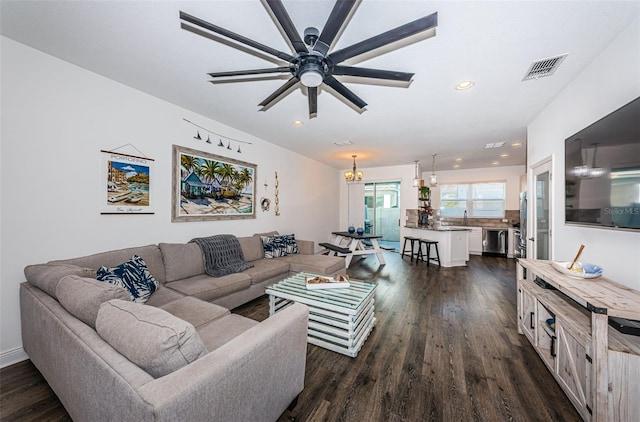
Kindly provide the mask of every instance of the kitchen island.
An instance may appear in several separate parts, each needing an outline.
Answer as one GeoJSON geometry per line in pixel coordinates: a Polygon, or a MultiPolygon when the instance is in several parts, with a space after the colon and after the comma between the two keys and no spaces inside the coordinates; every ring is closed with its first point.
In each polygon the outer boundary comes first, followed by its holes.
{"type": "Polygon", "coordinates": [[[405,226],[405,235],[427,240],[437,241],[440,258],[440,263],[442,267],[448,267],[465,266],[469,258],[469,243],[468,236],[471,229],[463,228],[456,228],[444,226],[429,226],[420,225],[416,226],[405,226]]]}

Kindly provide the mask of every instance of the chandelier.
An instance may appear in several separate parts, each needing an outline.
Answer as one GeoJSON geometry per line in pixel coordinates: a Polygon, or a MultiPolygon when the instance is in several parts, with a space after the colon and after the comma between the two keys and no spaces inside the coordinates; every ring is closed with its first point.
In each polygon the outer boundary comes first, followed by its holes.
{"type": "Polygon", "coordinates": [[[363,178],[363,173],[361,170],[357,170],[356,163],[355,158],[356,160],[357,155],[352,155],[353,159],[353,166],[352,170],[348,170],[344,172],[345,179],[347,183],[360,182],[363,178]]]}

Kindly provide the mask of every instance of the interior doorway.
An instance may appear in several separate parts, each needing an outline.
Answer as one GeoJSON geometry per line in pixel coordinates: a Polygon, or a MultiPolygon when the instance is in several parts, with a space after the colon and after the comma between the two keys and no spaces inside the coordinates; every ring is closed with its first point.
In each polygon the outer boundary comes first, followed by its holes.
{"type": "Polygon", "coordinates": [[[383,236],[378,242],[384,249],[396,250],[399,248],[400,236],[400,187],[401,185],[399,181],[393,181],[391,182],[374,182],[365,184],[365,205],[364,210],[365,216],[364,220],[366,233],[383,236]]]}
{"type": "Polygon", "coordinates": [[[531,167],[533,175],[533,193],[529,201],[531,205],[532,216],[531,221],[531,235],[528,239],[527,251],[532,250],[531,256],[527,253],[527,258],[547,260],[552,258],[552,200],[552,187],[551,183],[552,177],[552,158],[550,157],[531,167]]]}

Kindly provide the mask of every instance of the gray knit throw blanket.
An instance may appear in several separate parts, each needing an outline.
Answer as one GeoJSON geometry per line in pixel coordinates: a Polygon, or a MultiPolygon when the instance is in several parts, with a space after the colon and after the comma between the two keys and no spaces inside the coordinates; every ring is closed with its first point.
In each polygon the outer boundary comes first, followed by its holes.
{"type": "Polygon", "coordinates": [[[195,238],[190,241],[199,245],[203,253],[206,273],[214,277],[218,277],[229,274],[243,271],[254,266],[253,264],[245,262],[242,250],[238,239],[233,235],[216,235],[208,237],[195,238]]]}

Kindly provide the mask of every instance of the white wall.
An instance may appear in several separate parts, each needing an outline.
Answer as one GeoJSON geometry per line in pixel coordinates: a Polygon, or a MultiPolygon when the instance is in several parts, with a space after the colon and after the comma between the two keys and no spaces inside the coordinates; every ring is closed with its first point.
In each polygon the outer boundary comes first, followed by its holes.
{"type": "Polygon", "coordinates": [[[113,249],[162,242],[184,242],[194,237],[223,233],[243,235],[274,229],[318,242],[324,240],[329,232],[339,226],[339,217],[332,210],[338,209],[338,191],[339,172],[335,169],[123,85],[2,37],[1,84],[2,88],[1,163],[0,324],[0,366],[26,358],[21,348],[20,319],[18,296],[19,284],[24,280],[23,269],[26,265],[113,249]],[[271,212],[265,213],[258,208],[256,219],[227,221],[171,223],[171,157],[172,143],[257,164],[257,197],[264,196],[264,181],[268,181],[269,196],[272,200],[271,212]],[[129,143],[155,160],[151,191],[154,215],[99,215],[100,150],[116,148],[129,143]],[[253,142],[253,145],[242,145],[242,155],[193,138],[196,129],[184,121],[183,117],[228,137],[253,142]],[[274,171],[279,175],[280,217],[273,214],[274,171]]]}
{"type": "MultiPolygon", "coordinates": [[[[439,184],[479,182],[487,182],[506,181],[506,199],[505,210],[519,210],[520,178],[526,171],[525,166],[510,166],[508,167],[498,167],[441,171],[437,172],[439,184]]],[[[432,189],[432,207],[437,210],[440,206],[440,192],[437,187],[432,189]]],[[[422,177],[427,179],[430,173],[424,172],[422,177]]]]}
{"type": "Polygon", "coordinates": [[[594,122],[640,95],[640,18],[638,18],[583,71],[579,76],[528,125],[528,164],[534,164],[549,156],[553,156],[553,190],[555,194],[552,201],[553,213],[552,260],[571,260],[581,244],[586,245],[581,260],[601,265],[605,271],[605,276],[640,291],[640,233],[604,229],[569,226],[564,224],[564,140],[594,122]]]}

